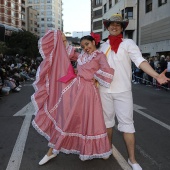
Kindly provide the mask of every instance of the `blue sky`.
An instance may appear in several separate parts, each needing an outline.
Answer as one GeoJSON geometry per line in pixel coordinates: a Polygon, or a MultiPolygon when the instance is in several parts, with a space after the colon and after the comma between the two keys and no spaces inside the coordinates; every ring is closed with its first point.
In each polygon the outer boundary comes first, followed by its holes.
{"type": "Polygon", "coordinates": [[[90,0],[63,0],[63,12],[64,28],[64,32],[70,32],[72,33],[74,31],[82,32],[83,31],[90,31],[90,27],[91,11],[90,7],[91,8],[90,4],[91,4],[90,0]]]}

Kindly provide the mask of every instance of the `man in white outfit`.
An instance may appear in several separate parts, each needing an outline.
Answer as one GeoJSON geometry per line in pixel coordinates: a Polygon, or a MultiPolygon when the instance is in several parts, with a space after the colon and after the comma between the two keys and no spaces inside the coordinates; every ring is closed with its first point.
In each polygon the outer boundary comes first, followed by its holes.
{"type": "Polygon", "coordinates": [[[129,157],[128,162],[131,166],[133,170],[142,170],[141,166],[137,162],[135,158],[135,139],[134,135],[135,131],[133,117],[133,101],[131,87],[132,70],[131,65],[132,60],[135,64],[135,65],[154,78],[161,84],[167,83],[170,79],[168,79],[165,75],[166,70],[160,75],[154,71],[148,63],[142,56],[140,51],[138,47],[133,40],[129,39],[123,39],[122,33],[127,26],[129,22],[123,20],[120,14],[115,14],[108,20],[104,20],[103,22],[106,28],[109,32],[108,40],[101,45],[101,49],[106,55],[109,64],[115,71],[113,80],[111,84],[110,88],[106,88],[99,86],[103,109],[103,112],[106,126],[109,140],[112,145],[112,138],[113,128],[115,124],[115,116],[117,117],[118,123],[118,130],[123,132],[123,136],[125,141],[129,157]]]}

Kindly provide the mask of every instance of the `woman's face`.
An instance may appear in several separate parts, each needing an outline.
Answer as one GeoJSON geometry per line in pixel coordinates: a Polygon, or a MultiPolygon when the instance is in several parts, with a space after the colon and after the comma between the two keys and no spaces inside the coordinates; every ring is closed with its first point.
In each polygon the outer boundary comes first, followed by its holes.
{"type": "Polygon", "coordinates": [[[81,41],[81,47],[86,53],[90,54],[96,50],[95,41],[93,40],[94,41],[86,40],[85,39],[81,41]]]}
{"type": "Polygon", "coordinates": [[[120,33],[124,30],[123,29],[120,23],[115,22],[111,22],[108,28],[108,30],[110,34],[111,35],[116,36],[120,34],[122,34],[120,33]]]}

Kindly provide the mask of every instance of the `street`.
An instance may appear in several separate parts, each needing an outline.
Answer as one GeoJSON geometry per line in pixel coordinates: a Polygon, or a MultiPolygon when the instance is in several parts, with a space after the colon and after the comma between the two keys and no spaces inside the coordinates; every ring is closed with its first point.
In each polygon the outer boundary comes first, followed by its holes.
{"type": "MultiPolygon", "coordinates": [[[[30,97],[34,91],[31,82],[26,82],[19,93],[12,93],[7,96],[4,96],[0,101],[0,170],[39,170],[37,169],[45,170],[49,169],[51,170],[55,169],[60,170],[123,170],[131,170],[127,163],[127,158],[128,158],[123,138],[121,133],[114,129],[113,142],[113,155],[107,160],[99,159],[95,159],[88,161],[82,161],[75,155],[70,154],[68,155],[61,153],[56,157],[43,166],[39,166],[38,163],[45,154],[48,149],[46,139],[38,134],[31,125],[31,121],[33,118],[33,109],[30,101],[30,97]]],[[[157,91],[152,87],[148,87],[138,84],[133,86],[134,108],[134,119],[136,131],[136,159],[143,168],[143,170],[169,170],[170,168],[170,125],[170,91],[161,90],[157,91]]]]}

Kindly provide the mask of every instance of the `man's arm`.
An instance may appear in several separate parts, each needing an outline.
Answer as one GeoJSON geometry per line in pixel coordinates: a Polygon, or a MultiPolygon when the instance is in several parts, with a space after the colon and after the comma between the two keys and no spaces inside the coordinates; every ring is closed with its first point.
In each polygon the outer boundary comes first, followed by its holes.
{"type": "Polygon", "coordinates": [[[167,82],[170,81],[170,79],[165,76],[165,74],[167,70],[166,69],[160,74],[159,74],[150,66],[148,62],[144,61],[139,65],[140,70],[141,69],[146,73],[155,79],[161,84],[169,83],[167,82]]]}

